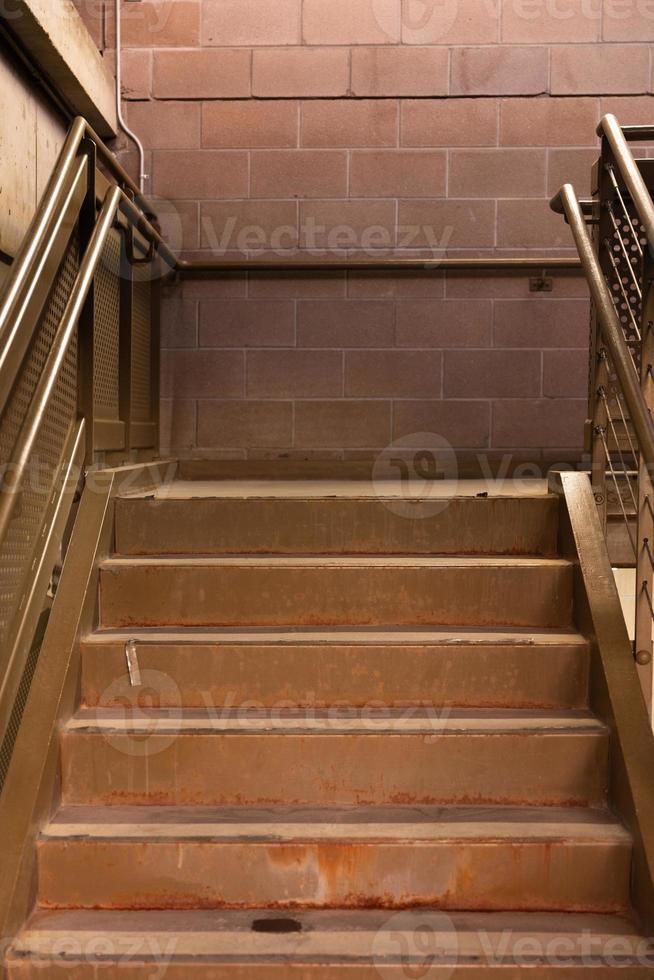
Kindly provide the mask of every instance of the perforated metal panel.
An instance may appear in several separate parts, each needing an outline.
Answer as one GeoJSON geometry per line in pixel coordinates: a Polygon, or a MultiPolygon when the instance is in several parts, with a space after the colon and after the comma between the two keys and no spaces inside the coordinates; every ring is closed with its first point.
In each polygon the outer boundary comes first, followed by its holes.
{"type": "Polygon", "coordinates": [[[132,350],[132,417],[135,422],[150,422],[152,413],[151,403],[151,278],[151,264],[133,266],[132,350]]]}
{"type": "MultiPolygon", "coordinates": [[[[605,244],[611,255],[609,263],[604,265],[608,270],[607,277],[617,312],[630,350],[637,366],[640,361],[640,340],[639,333],[642,311],[642,299],[638,289],[642,279],[642,258],[632,232],[629,220],[615,208],[614,213],[617,227],[613,229],[611,236],[605,244]]],[[[639,238],[641,249],[647,244],[644,228],[630,207],[631,224],[639,238]]]]}
{"type": "Polygon", "coordinates": [[[45,613],[42,619],[41,627],[38,631],[26,662],[11,713],[5,735],[0,746],[0,791],[3,786],[8,772],[20,726],[38,662],[43,638],[42,633],[45,626],[47,613],[45,613]]]}
{"type": "MultiPolygon", "coordinates": [[[[5,539],[0,548],[0,646],[6,636],[17,606],[23,585],[27,576],[52,487],[58,471],[64,447],[77,413],[77,342],[76,337],[71,344],[59,379],[38,436],[27,478],[5,539]]],[[[22,367],[22,371],[0,423],[0,460],[10,460],[18,437],[79,269],[79,246],[76,234],[70,242],[35,335],[35,340],[22,367]]]]}
{"type": "Polygon", "coordinates": [[[121,237],[118,231],[112,230],[104,246],[102,257],[95,276],[94,332],[94,411],[96,418],[106,420],[119,420],[119,338],[121,237]]]}

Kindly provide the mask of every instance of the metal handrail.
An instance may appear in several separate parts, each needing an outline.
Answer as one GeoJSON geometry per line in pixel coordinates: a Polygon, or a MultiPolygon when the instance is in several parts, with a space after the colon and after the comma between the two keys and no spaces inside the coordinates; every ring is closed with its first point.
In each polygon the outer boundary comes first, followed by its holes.
{"type": "Polygon", "coordinates": [[[84,119],[78,117],[72,125],[55,168],[0,299],[0,419],[11,442],[2,465],[3,486],[0,490],[0,544],[6,553],[19,540],[7,595],[3,597],[3,662],[0,666],[0,704],[5,724],[0,720],[0,746],[3,765],[12,750],[12,730],[5,723],[23,710],[18,695],[22,684],[30,684],[36,628],[44,613],[45,590],[70,518],[74,492],[86,465],[108,452],[107,462],[130,460],[134,452],[158,451],[158,273],[161,258],[173,267],[177,263],[151,222],[148,204],[84,119]],[[30,470],[42,441],[46,445],[50,482],[37,503],[30,470]],[[101,375],[103,342],[117,359],[117,377],[110,379],[111,394],[97,395],[98,379],[108,387],[101,375]],[[153,282],[133,272],[138,264],[156,270],[153,282]],[[131,402],[135,390],[140,398],[136,413],[131,402]],[[105,255],[108,263],[101,277],[97,274],[105,255]],[[69,360],[75,343],[77,348],[74,367],[69,360]],[[104,174],[98,161],[106,163],[104,174]]]}
{"type": "MultiPolygon", "coordinates": [[[[63,226],[78,182],[86,179],[88,160],[71,157],[49,189],[26,237],[22,248],[12,268],[7,286],[0,303],[0,338],[2,345],[0,352],[0,413],[5,408],[20,364],[30,345],[36,325],[35,318],[31,320],[26,317],[32,298],[39,287],[58,229],[63,226]]],[[[83,204],[80,198],[74,218],[83,204]]]]}
{"type": "Polygon", "coordinates": [[[609,290],[587,229],[583,214],[572,184],[565,184],[552,201],[552,205],[560,204],[569,224],[601,326],[603,337],[620,383],[629,410],[631,421],[637,434],[643,458],[649,472],[654,474],[654,424],[647,408],[633,361],[609,290]]]}
{"type": "MultiPolygon", "coordinates": [[[[132,220],[145,237],[155,244],[160,255],[172,271],[182,274],[227,272],[256,270],[271,271],[293,270],[298,271],[318,271],[322,269],[345,270],[351,269],[428,271],[433,270],[506,270],[536,268],[546,270],[580,268],[579,260],[574,257],[539,255],[474,257],[410,258],[393,257],[377,258],[360,258],[356,257],[329,259],[293,258],[275,260],[267,259],[186,260],[173,253],[152,223],[155,213],[137,185],[117,161],[107,146],[83,117],[77,117],[74,121],[41,205],[25,239],[29,247],[27,256],[20,255],[12,267],[12,289],[16,289],[26,278],[29,261],[45,232],[45,218],[51,214],[56,203],[54,191],[62,185],[70,171],[83,140],[87,138],[94,144],[102,161],[120,185],[129,190],[133,197],[133,201],[125,194],[120,207],[132,220]]],[[[3,304],[0,308],[0,337],[3,330],[3,304]]]]}
{"type": "Polygon", "coordinates": [[[19,496],[18,491],[21,486],[44,418],[54,389],[57,382],[106,241],[113,224],[120,203],[122,191],[116,185],[108,191],[77,278],[53,341],[44,368],[17,439],[5,477],[6,490],[0,496],[0,542],[4,539],[19,496]]]}
{"type": "Polygon", "coordinates": [[[171,269],[176,269],[178,261],[149,219],[153,213],[136,185],[83,117],[74,120],[37,212],[24,239],[21,249],[11,268],[9,279],[0,299],[0,338],[3,342],[0,354],[0,414],[5,407],[14,383],[17,367],[29,347],[36,324],[32,323],[23,327],[23,316],[26,305],[25,298],[38,282],[40,273],[39,262],[52,239],[56,224],[65,208],[65,201],[77,179],[82,177],[88,165],[88,158],[81,161],[79,154],[84,140],[89,139],[95,146],[101,158],[118,182],[120,210],[129,217],[140,233],[156,246],[157,252],[171,269]]]}
{"type": "Polygon", "coordinates": [[[294,259],[203,260],[177,260],[176,271],[183,275],[257,271],[318,271],[322,270],[345,271],[361,269],[371,271],[398,271],[495,270],[536,269],[542,270],[567,269],[578,269],[582,266],[576,257],[550,256],[523,256],[458,257],[446,256],[439,258],[400,258],[396,257],[315,259],[306,258],[294,259]]]}
{"type": "Polygon", "coordinates": [[[154,216],[146,200],[141,194],[138,187],[84,117],[79,116],[73,120],[66,139],[35,216],[23,240],[22,247],[12,265],[10,278],[0,303],[0,337],[4,331],[7,317],[12,303],[27,279],[34,257],[46,238],[51,220],[56,213],[66,181],[71,175],[84,139],[88,138],[95,146],[103,163],[120,185],[129,189],[144,215],[154,216]]]}
{"type": "MultiPolygon", "coordinates": [[[[606,138],[618,168],[630,195],[637,213],[643,225],[650,248],[654,251],[654,202],[632,153],[622,128],[614,114],[606,114],[602,119],[597,129],[597,134],[606,138]]],[[[637,138],[632,133],[632,138],[637,138]]]]}

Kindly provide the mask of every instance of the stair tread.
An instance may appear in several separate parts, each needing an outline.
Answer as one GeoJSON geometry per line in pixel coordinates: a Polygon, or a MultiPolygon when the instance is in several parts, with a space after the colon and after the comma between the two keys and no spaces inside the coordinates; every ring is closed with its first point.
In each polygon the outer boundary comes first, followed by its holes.
{"type": "Polygon", "coordinates": [[[445,912],[423,909],[392,913],[387,910],[294,911],[291,917],[303,927],[301,932],[282,934],[254,932],[251,924],[256,920],[281,917],[265,909],[240,911],[37,911],[11,947],[8,958],[61,959],[62,949],[68,959],[76,959],[76,938],[85,960],[124,958],[126,949],[133,961],[155,960],[165,954],[167,964],[177,961],[265,961],[269,958],[338,963],[373,961],[382,965],[397,962],[406,968],[413,961],[423,966],[428,955],[430,966],[449,962],[498,965],[493,959],[499,957],[509,965],[514,958],[524,964],[528,940],[530,957],[536,964],[554,953],[547,945],[556,942],[557,965],[563,956],[591,967],[601,960],[607,942],[619,939],[621,955],[653,967],[651,943],[643,948],[643,939],[634,922],[623,916],[587,913],[531,912],[445,912]],[[415,939],[418,930],[434,941],[433,951],[415,939]]]}
{"type": "Polygon", "coordinates": [[[533,646],[563,644],[587,647],[587,640],[575,630],[546,629],[438,628],[399,627],[387,629],[373,629],[369,628],[349,629],[336,626],[328,629],[292,628],[277,627],[248,629],[219,627],[211,628],[169,628],[163,627],[98,630],[84,637],[84,644],[122,642],[132,638],[142,642],[159,642],[192,644],[223,642],[233,644],[340,644],[369,645],[382,643],[389,645],[411,644],[416,645],[429,644],[456,645],[460,644],[533,646]]]}
{"type": "Polygon", "coordinates": [[[403,499],[409,495],[419,498],[426,495],[443,499],[489,499],[477,497],[479,493],[487,493],[490,498],[500,497],[521,500],[534,497],[552,500],[556,497],[548,491],[547,480],[443,480],[427,482],[421,479],[413,481],[395,480],[350,480],[328,479],[306,480],[177,480],[163,484],[154,490],[128,492],[120,495],[121,499],[148,499],[159,502],[165,500],[229,499],[236,498],[256,499],[260,498],[287,499],[324,498],[403,499]]]}
{"type": "Polygon", "coordinates": [[[340,567],[347,568],[437,568],[481,566],[491,568],[570,567],[572,563],[565,559],[522,556],[476,556],[374,555],[367,556],[353,555],[253,555],[248,553],[241,555],[218,556],[214,555],[183,555],[115,556],[105,559],[99,566],[107,570],[129,567],[175,566],[192,567],[238,567],[245,564],[249,567],[269,567],[288,568],[317,566],[328,568],[340,567]]]}
{"type": "Polygon", "coordinates": [[[465,806],[293,807],[81,806],[62,807],[42,832],[42,839],[175,840],[241,840],[269,842],[346,841],[485,841],[510,840],[514,842],[571,841],[631,844],[631,838],[627,830],[607,811],[581,807],[465,806]]]}
{"type": "Polygon", "coordinates": [[[606,734],[606,726],[587,710],[550,711],[526,709],[510,709],[494,710],[478,709],[370,708],[348,710],[346,717],[338,717],[335,711],[258,709],[241,712],[229,709],[160,709],[138,708],[132,716],[123,708],[80,708],[65,726],[69,732],[130,732],[196,734],[219,732],[229,734],[344,734],[413,734],[437,737],[460,734],[485,735],[513,733],[578,734],[606,734]]]}

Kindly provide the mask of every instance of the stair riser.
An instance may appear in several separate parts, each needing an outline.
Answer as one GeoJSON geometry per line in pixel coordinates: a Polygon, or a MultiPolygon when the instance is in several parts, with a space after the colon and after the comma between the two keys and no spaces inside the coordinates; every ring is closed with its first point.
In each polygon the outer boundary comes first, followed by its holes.
{"type": "Polygon", "coordinates": [[[631,845],[607,844],[440,841],[435,843],[275,843],[58,841],[46,840],[39,845],[39,905],[51,908],[273,908],[397,908],[430,907],[460,910],[622,911],[628,907],[631,845]]]}
{"type": "Polygon", "coordinates": [[[558,501],[551,497],[467,499],[411,503],[396,499],[384,502],[373,497],[366,499],[270,499],[118,500],[116,508],[116,551],[124,555],[173,554],[392,554],[476,554],[555,555],[558,520],[558,501]]]}
{"type": "Polygon", "coordinates": [[[85,962],[42,962],[26,960],[10,960],[7,980],[116,980],[198,980],[305,980],[407,980],[417,977],[421,980],[526,980],[578,980],[628,980],[653,980],[654,968],[635,965],[628,969],[581,964],[576,966],[542,965],[530,966],[527,972],[523,966],[470,964],[438,966],[421,963],[414,964],[364,963],[320,963],[316,964],[255,961],[248,963],[229,962],[215,965],[200,961],[167,962],[163,964],[148,962],[112,962],[90,959],[85,962]]]}
{"type": "Polygon", "coordinates": [[[561,628],[571,623],[572,569],[568,564],[486,566],[482,565],[372,566],[332,566],[195,565],[125,563],[105,566],[101,573],[101,625],[106,628],[145,626],[404,625],[498,626],[561,628]]]}
{"type": "Polygon", "coordinates": [[[376,805],[383,804],[497,803],[547,805],[602,805],[606,800],[608,741],[605,734],[433,734],[298,735],[294,734],[160,734],[136,737],[114,732],[102,734],[68,730],[62,737],[63,794],[67,804],[249,805],[254,804],[376,805]]]}
{"type": "MultiPolygon", "coordinates": [[[[140,669],[161,708],[257,705],[272,707],[283,705],[306,707],[340,704],[357,706],[414,704],[530,708],[581,708],[587,701],[588,652],[584,646],[455,644],[441,646],[281,645],[258,645],[149,643],[136,648],[140,669]]],[[[82,700],[88,707],[119,707],[134,697],[126,667],[124,643],[94,642],[82,646],[82,700]]]]}

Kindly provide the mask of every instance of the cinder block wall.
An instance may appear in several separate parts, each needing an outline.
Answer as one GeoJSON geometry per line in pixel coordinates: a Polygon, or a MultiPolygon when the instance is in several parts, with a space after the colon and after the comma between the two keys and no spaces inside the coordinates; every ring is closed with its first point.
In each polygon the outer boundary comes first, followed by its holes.
{"type": "MultiPolygon", "coordinates": [[[[614,111],[624,123],[652,122],[650,40],[654,35],[654,5],[635,0],[187,0],[125,2],[125,93],[128,120],[147,144],[153,195],[171,202],[168,231],[187,253],[258,254],[312,249],[334,254],[462,254],[570,253],[569,231],[547,208],[547,198],[569,179],[585,194],[597,145],[594,128],[602,112],[614,111]]],[[[551,294],[530,294],[528,276],[385,276],[336,274],[317,277],[257,276],[191,283],[169,295],[164,311],[164,439],[180,450],[215,456],[372,456],[394,440],[418,432],[437,432],[463,453],[504,452],[527,458],[567,458],[580,454],[586,400],[588,311],[584,284],[574,277],[556,277],[551,294]]],[[[97,3],[87,0],[98,42],[111,57],[112,24],[98,25],[97,3]]]]}

